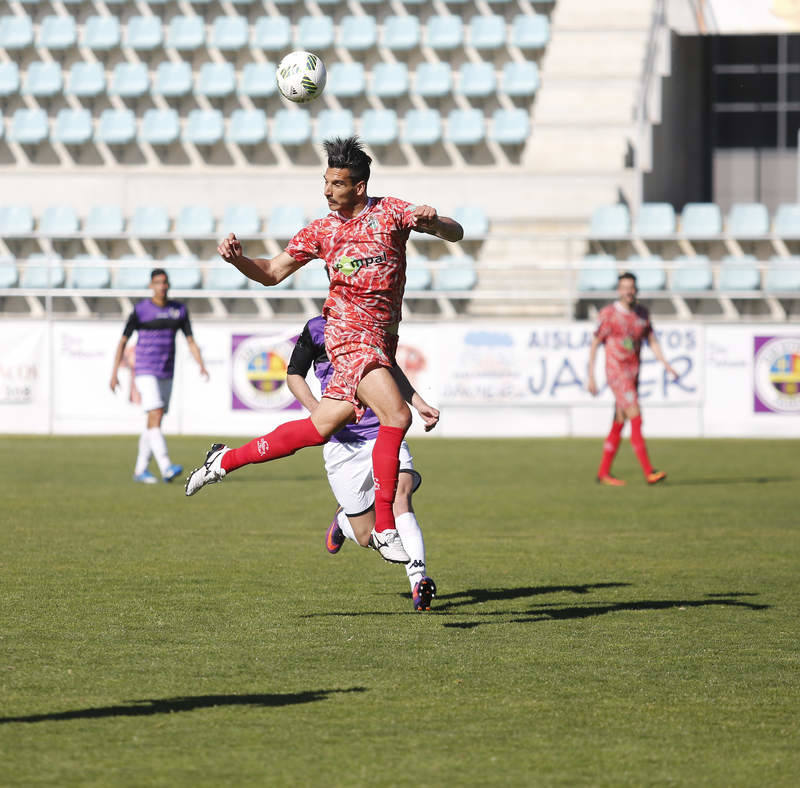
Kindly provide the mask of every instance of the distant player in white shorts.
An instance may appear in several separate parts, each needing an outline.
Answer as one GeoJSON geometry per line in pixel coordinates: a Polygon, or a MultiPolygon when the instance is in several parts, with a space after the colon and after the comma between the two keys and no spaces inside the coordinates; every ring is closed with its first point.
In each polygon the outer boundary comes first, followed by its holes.
{"type": "MultiPolygon", "coordinates": [[[[334,435],[324,447],[323,452],[328,480],[339,507],[326,534],[326,549],[333,554],[337,553],[347,538],[364,547],[370,546],[370,537],[375,521],[375,485],[372,469],[372,454],[379,425],[378,418],[368,408],[358,423],[348,425],[334,435]]],[[[408,558],[405,564],[415,610],[427,611],[436,592],[435,582],[426,574],[425,550],[422,532],[412,506],[412,495],[420,486],[422,478],[415,469],[408,445],[404,439],[401,444],[398,483],[393,506],[397,530],[408,558]]],[[[288,367],[287,384],[296,398],[311,413],[319,403],[305,380],[312,365],[323,392],[334,371],[326,353],[324,339],[325,319],[319,315],[306,324],[296,345],[288,367]]],[[[427,404],[413,389],[399,368],[395,368],[399,387],[424,419],[427,431],[438,423],[439,411],[427,404]]]]}

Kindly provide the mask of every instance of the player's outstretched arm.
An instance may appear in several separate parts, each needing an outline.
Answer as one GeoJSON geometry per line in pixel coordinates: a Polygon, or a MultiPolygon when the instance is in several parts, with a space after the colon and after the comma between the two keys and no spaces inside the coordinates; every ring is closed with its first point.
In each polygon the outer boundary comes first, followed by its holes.
{"type": "Polygon", "coordinates": [[[439,216],[434,208],[426,205],[415,207],[412,215],[416,217],[416,230],[423,233],[434,235],[446,241],[455,242],[462,240],[464,235],[463,228],[458,222],[449,217],[439,216]]]}
{"type": "Polygon", "coordinates": [[[266,286],[270,286],[278,284],[303,265],[284,251],[272,258],[249,258],[244,255],[241,243],[232,232],[218,246],[218,252],[225,261],[233,265],[242,273],[249,278],[266,286]]]}

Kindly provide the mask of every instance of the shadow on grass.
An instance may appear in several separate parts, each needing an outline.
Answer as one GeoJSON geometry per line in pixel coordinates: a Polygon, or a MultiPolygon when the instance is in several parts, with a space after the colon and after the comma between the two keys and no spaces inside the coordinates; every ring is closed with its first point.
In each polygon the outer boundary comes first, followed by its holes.
{"type": "Polygon", "coordinates": [[[116,717],[134,717],[192,711],[199,709],[229,706],[247,706],[273,708],[325,700],[331,695],[338,693],[361,693],[367,691],[365,687],[355,687],[344,690],[316,690],[294,693],[270,694],[222,695],[189,696],[160,699],[148,699],[128,701],[124,704],[13,717],[0,717],[0,724],[19,723],[28,723],[116,717]]]}
{"type": "Polygon", "coordinates": [[[768,477],[725,477],[707,478],[675,479],[669,478],[666,483],[669,487],[678,486],[732,485],[745,484],[767,484],[772,483],[795,482],[800,480],[799,476],[770,476],[768,477]]]}

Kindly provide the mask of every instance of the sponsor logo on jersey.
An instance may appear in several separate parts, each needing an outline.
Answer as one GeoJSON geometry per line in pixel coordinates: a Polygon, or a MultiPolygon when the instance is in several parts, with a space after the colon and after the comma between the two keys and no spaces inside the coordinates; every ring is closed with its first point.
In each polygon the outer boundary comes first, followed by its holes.
{"type": "Polygon", "coordinates": [[[371,265],[386,262],[387,258],[385,253],[372,256],[360,258],[354,258],[344,254],[334,265],[334,269],[349,277],[356,273],[362,268],[371,265]]]}

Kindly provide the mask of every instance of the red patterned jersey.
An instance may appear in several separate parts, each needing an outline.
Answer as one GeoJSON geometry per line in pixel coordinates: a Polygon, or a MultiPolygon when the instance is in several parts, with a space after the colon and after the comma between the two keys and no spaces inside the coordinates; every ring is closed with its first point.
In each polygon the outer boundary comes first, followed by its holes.
{"type": "Polygon", "coordinates": [[[334,212],[316,220],[294,236],[285,251],[297,261],[304,263],[319,257],[325,261],[330,280],[330,291],[322,312],[326,318],[351,324],[379,327],[388,330],[396,327],[401,318],[402,299],[405,285],[406,245],[411,229],[417,224],[412,212],[414,205],[393,197],[370,198],[366,208],[357,216],[347,219],[334,212]]]}
{"type": "Polygon", "coordinates": [[[601,309],[595,336],[605,344],[606,366],[607,370],[638,371],[642,341],[648,338],[652,331],[648,310],[638,303],[629,311],[617,301],[601,309]]]}

